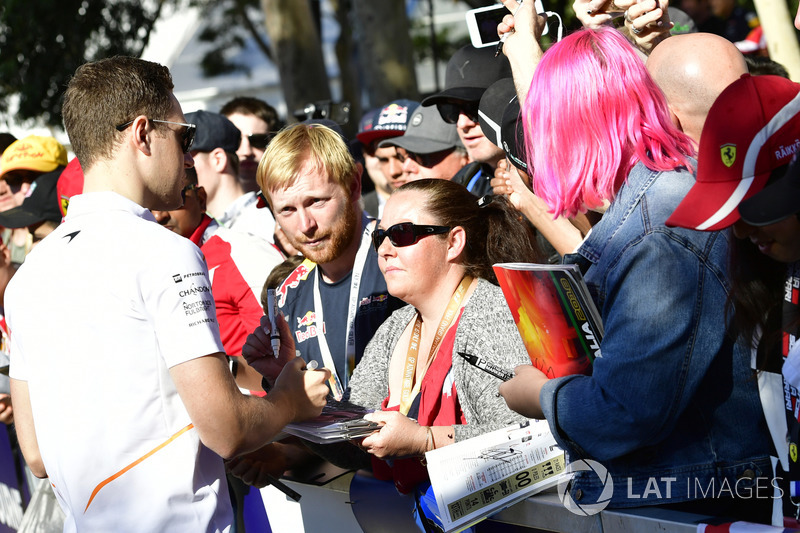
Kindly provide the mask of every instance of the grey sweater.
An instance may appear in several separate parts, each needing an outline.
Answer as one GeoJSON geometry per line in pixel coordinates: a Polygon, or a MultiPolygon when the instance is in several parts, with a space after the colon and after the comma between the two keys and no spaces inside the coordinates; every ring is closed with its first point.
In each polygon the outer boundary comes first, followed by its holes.
{"type": "MultiPolygon", "coordinates": [[[[524,420],[522,416],[510,410],[497,391],[501,381],[466,362],[457,352],[461,351],[480,356],[511,372],[518,365],[531,363],[501,289],[481,278],[465,307],[456,332],[452,361],[455,383],[459,401],[468,425],[455,426],[455,441],[461,441],[524,420]]],[[[383,323],[367,346],[362,358],[356,367],[350,382],[350,402],[372,409],[379,409],[383,400],[388,396],[389,367],[391,355],[403,331],[416,314],[415,309],[409,305],[396,311],[383,323]]]]}

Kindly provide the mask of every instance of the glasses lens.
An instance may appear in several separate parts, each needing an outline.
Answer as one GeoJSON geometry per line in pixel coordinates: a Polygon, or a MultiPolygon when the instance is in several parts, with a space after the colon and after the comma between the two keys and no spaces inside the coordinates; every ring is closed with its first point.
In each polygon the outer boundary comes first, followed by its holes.
{"type": "Polygon", "coordinates": [[[472,122],[478,122],[478,102],[460,102],[458,103],[449,103],[437,104],[437,107],[444,121],[450,124],[457,124],[460,113],[466,115],[472,122]]]}
{"type": "Polygon", "coordinates": [[[437,104],[437,108],[443,120],[449,124],[456,124],[458,120],[459,114],[459,109],[457,105],[450,103],[440,103],[442,104],[437,104]]]}
{"type": "Polygon", "coordinates": [[[261,149],[265,149],[271,140],[272,139],[272,135],[268,133],[262,134],[252,134],[248,136],[248,140],[252,148],[261,149]]]}
{"type": "Polygon", "coordinates": [[[194,141],[196,132],[196,125],[192,124],[183,131],[182,136],[182,148],[184,153],[189,153],[192,145],[194,141]]]}
{"type": "Polygon", "coordinates": [[[414,225],[410,223],[402,223],[390,227],[387,231],[390,240],[395,247],[403,247],[415,244],[416,238],[414,231],[414,225]]]}
{"type": "Polygon", "coordinates": [[[376,229],[372,235],[373,246],[376,251],[377,252],[381,244],[387,235],[386,231],[382,229],[376,229]]]}

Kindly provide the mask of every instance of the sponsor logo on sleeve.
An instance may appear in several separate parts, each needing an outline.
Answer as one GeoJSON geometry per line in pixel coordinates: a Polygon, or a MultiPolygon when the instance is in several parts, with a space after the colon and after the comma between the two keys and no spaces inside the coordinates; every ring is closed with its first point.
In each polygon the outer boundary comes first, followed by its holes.
{"type": "Polygon", "coordinates": [[[310,272],[314,269],[315,263],[307,259],[306,259],[287,277],[277,290],[278,302],[279,307],[283,307],[285,303],[288,290],[298,287],[300,282],[306,280],[310,272]]]}

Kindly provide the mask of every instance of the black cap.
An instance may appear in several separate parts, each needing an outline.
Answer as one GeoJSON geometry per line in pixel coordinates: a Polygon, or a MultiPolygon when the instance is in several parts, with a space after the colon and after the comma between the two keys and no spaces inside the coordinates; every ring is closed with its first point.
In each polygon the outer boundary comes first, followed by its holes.
{"type": "Polygon", "coordinates": [[[450,101],[457,101],[478,102],[486,89],[495,82],[503,78],[510,78],[512,74],[510,64],[507,58],[503,55],[496,57],[494,47],[475,48],[471,45],[466,45],[457,51],[448,62],[446,70],[445,89],[441,92],[424,99],[421,105],[429,106],[450,101]]]}
{"type": "Polygon", "coordinates": [[[486,137],[499,147],[503,149],[512,164],[523,171],[527,171],[527,165],[525,159],[523,126],[520,116],[520,109],[513,78],[504,78],[491,85],[484,93],[480,101],[478,115],[481,129],[486,137]]]}
{"type": "Polygon", "coordinates": [[[23,228],[46,221],[52,221],[58,223],[63,219],[59,206],[59,200],[57,190],[57,182],[64,167],[62,166],[51,172],[43,174],[33,181],[28,195],[21,205],[0,213],[0,226],[8,228],[23,228]]]}
{"type": "Polygon", "coordinates": [[[800,212],[800,173],[800,159],[796,154],[787,167],[785,173],[777,179],[768,183],[763,189],[751,197],[741,202],[738,207],[739,215],[744,222],[753,226],[763,226],[775,223],[800,212]]]}
{"type": "Polygon", "coordinates": [[[210,152],[217,148],[222,148],[225,152],[235,153],[239,148],[241,141],[241,132],[230,120],[221,114],[201,110],[185,114],[187,123],[196,124],[196,134],[191,151],[210,152]]]}

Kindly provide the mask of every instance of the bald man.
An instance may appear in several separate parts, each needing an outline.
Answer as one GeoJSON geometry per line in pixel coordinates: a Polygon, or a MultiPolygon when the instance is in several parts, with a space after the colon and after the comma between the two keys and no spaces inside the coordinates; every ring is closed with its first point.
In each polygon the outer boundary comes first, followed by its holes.
{"type": "Polygon", "coordinates": [[[711,106],[721,92],[730,84],[749,71],[742,55],[732,43],[724,38],[710,33],[691,33],[672,36],[657,45],[647,59],[646,66],[653,78],[665,94],[670,110],[673,122],[698,144],[705,120],[711,106]]]}

